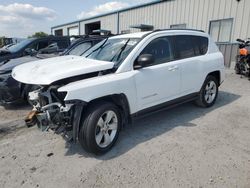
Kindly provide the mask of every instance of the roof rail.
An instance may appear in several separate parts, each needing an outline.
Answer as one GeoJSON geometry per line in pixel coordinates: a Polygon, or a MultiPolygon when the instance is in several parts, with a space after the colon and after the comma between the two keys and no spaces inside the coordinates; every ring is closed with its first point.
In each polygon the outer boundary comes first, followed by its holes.
{"type": "Polygon", "coordinates": [[[202,30],[194,29],[186,29],[182,28],[184,29],[180,28],[172,28],[168,29],[157,29],[151,32],[165,31],[179,30],[182,31],[182,30],[185,31],[194,31],[206,33],[202,30]]]}
{"type": "Polygon", "coordinates": [[[196,31],[206,33],[202,30],[190,29],[177,29],[179,28],[175,29],[169,28],[171,29],[159,29],[153,30],[153,31],[146,34],[142,37],[142,39],[151,34],[155,32],[164,31],[180,30],[192,31],[196,31]]]}

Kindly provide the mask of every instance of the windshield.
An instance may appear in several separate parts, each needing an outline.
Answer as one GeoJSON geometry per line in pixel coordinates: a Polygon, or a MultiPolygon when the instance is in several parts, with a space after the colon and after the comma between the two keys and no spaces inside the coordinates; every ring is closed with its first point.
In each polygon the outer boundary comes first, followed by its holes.
{"type": "Polygon", "coordinates": [[[137,38],[113,38],[115,39],[109,38],[111,39],[107,39],[97,44],[84,53],[83,56],[85,56],[87,58],[104,61],[114,62],[116,65],[121,63],[128,55],[139,41],[139,39],[137,38]]]}
{"type": "Polygon", "coordinates": [[[32,42],[34,39],[28,39],[21,41],[21,42],[7,48],[8,51],[9,49],[9,51],[14,53],[17,52],[32,42]]]}
{"type": "Polygon", "coordinates": [[[75,55],[80,56],[82,54],[92,46],[92,44],[89,40],[89,42],[85,42],[77,45],[68,51],[68,54],[71,55],[75,55]]]}

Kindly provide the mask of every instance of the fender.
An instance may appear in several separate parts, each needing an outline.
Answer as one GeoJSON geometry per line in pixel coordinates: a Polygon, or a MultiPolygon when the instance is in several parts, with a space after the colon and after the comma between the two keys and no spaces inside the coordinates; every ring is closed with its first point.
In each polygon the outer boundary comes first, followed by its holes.
{"type": "Polygon", "coordinates": [[[80,100],[85,102],[89,102],[95,99],[110,95],[120,94],[124,94],[127,98],[129,105],[129,109],[131,114],[135,113],[136,112],[138,108],[137,103],[137,98],[136,87],[134,79],[135,71],[131,71],[127,72],[121,73],[116,73],[105,75],[74,82],[64,86],[58,89],[58,92],[67,92],[67,94],[64,100],[67,101],[76,100],[80,100]]]}

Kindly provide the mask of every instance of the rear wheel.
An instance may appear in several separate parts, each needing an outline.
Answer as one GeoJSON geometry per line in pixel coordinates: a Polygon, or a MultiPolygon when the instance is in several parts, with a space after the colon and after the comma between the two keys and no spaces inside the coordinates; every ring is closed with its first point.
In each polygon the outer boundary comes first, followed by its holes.
{"type": "Polygon", "coordinates": [[[240,67],[239,63],[236,63],[235,68],[235,73],[237,74],[241,74],[240,67]]]}
{"type": "Polygon", "coordinates": [[[197,100],[196,99],[196,103],[198,106],[205,107],[211,107],[215,102],[217,98],[218,92],[218,80],[213,76],[209,75],[206,79],[199,94],[199,96],[197,100]]]}
{"type": "Polygon", "coordinates": [[[121,125],[121,117],[120,112],[117,106],[112,103],[106,102],[101,102],[96,104],[95,104],[88,109],[85,115],[79,134],[79,140],[84,149],[88,151],[97,155],[103,154],[111,149],[115,143],[118,137],[121,125]]]}

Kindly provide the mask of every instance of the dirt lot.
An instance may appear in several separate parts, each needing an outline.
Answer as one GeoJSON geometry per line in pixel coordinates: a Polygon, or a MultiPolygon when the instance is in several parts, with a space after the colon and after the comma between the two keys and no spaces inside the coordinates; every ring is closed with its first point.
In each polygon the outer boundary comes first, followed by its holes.
{"type": "Polygon", "coordinates": [[[68,144],[59,136],[52,133],[42,133],[36,127],[29,129],[23,127],[23,118],[30,107],[4,110],[0,107],[0,187],[71,187],[191,187],[210,187],[229,188],[233,187],[250,188],[250,83],[246,78],[242,79],[228,70],[226,80],[221,89],[216,105],[209,109],[198,108],[192,104],[186,104],[167,111],[161,112],[136,121],[133,125],[129,125],[121,134],[117,144],[112,151],[101,157],[92,156],[84,152],[79,145],[68,144]]]}

